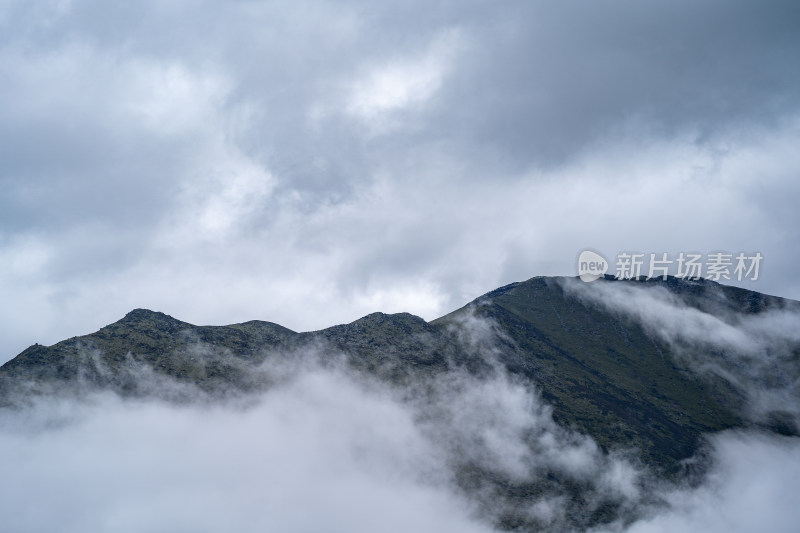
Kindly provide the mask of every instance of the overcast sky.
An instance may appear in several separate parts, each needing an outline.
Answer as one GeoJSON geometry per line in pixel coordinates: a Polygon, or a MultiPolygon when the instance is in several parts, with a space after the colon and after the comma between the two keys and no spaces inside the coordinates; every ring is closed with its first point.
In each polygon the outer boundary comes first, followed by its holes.
{"type": "Polygon", "coordinates": [[[744,287],[799,299],[800,229],[800,6],[795,2],[692,1],[380,2],[24,1],[0,0],[0,360],[6,361],[34,342],[45,344],[96,330],[137,307],[159,310],[195,324],[223,324],[263,318],[302,331],[347,322],[374,311],[409,311],[431,320],[500,285],[540,275],[576,275],[576,254],[587,246],[612,257],[619,252],[762,252],[761,277],[744,287]]]}

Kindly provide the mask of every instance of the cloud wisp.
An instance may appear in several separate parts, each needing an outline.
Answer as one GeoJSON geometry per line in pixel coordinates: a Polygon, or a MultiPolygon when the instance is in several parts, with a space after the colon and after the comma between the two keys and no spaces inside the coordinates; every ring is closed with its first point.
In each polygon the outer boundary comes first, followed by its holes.
{"type": "Polygon", "coordinates": [[[737,387],[749,400],[749,414],[755,421],[770,422],[770,417],[790,415],[795,418],[795,427],[800,427],[800,375],[797,365],[797,347],[800,342],[800,306],[789,300],[779,301],[755,313],[736,308],[738,304],[731,302],[720,287],[707,282],[696,282],[696,286],[704,288],[706,296],[701,305],[693,305],[691,294],[677,294],[661,286],[651,286],[634,282],[607,282],[583,283],[571,278],[562,278],[561,283],[567,292],[580,298],[591,305],[599,306],[629,320],[633,320],[652,335],[669,344],[680,361],[687,363],[689,369],[701,374],[717,375],[737,387]]]}
{"type": "Polygon", "coordinates": [[[668,504],[668,510],[661,510],[626,527],[600,530],[596,533],[662,533],[673,532],[700,533],[770,531],[778,533],[790,533],[796,529],[800,514],[794,500],[800,485],[797,480],[800,473],[800,441],[795,438],[767,436],[760,434],[732,432],[718,435],[711,439],[714,467],[701,487],[665,490],[662,496],[668,504]]]}

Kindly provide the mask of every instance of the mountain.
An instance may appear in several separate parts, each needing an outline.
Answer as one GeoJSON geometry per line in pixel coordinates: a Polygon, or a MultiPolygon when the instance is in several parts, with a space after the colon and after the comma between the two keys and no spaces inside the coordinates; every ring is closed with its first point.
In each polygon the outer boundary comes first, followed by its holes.
{"type": "MultiPolygon", "coordinates": [[[[253,321],[225,326],[195,326],[159,312],[138,309],[94,333],[47,346],[33,345],[0,368],[0,403],[10,408],[41,395],[74,394],[107,389],[124,396],[158,396],[174,401],[192,401],[196,389],[212,400],[268,389],[275,379],[264,367],[313,355],[324,364],[342,365],[356,373],[377,380],[419,402],[429,384],[456,371],[479,379],[500,373],[534,391],[552,410],[552,419],[562,430],[590,437],[604,454],[624,453],[665,480],[690,480],[702,475],[705,465],[699,460],[707,436],[737,427],[798,436],[795,383],[800,381],[800,339],[792,333],[800,328],[800,303],[703,280],[617,280],[608,276],[588,285],[571,278],[537,277],[491,291],[460,309],[430,322],[406,313],[393,314],[373,313],[353,322],[318,331],[298,333],[271,322],[253,321]]],[[[538,526],[536,520],[515,510],[551,491],[571,501],[567,526],[584,528],[625,518],[624,504],[612,499],[598,503],[587,496],[590,482],[576,482],[563,472],[549,471],[532,480],[512,480],[467,459],[457,462],[456,481],[465,492],[488,493],[508,503],[509,510],[495,516],[495,524],[505,529],[529,530],[538,526]]]]}

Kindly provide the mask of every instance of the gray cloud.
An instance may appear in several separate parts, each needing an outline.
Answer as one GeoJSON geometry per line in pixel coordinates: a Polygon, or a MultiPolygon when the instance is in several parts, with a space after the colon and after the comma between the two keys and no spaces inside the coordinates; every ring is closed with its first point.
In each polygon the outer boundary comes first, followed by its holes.
{"type": "MultiPolygon", "coordinates": [[[[483,381],[453,373],[444,383],[434,382],[427,402],[403,397],[385,386],[347,372],[336,365],[320,366],[313,353],[282,360],[272,359],[259,371],[273,380],[273,387],[255,397],[239,397],[225,403],[207,403],[202,393],[178,384],[171,385],[145,368],[136,369],[136,380],[179,393],[179,403],[150,400],[122,400],[113,395],[97,393],[35,397],[25,408],[0,412],[0,456],[5,474],[0,484],[0,500],[7,526],[17,531],[82,530],[164,531],[225,529],[302,531],[321,528],[339,531],[408,531],[489,531],[488,523],[510,510],[499,493],[473,489],[465,493],[455,488],[455,472],[469,464],[512,479],[527,480],[552,467],[582,481],[593,477],[602,490],[636,497],[636,472],[621,460],[607,460],[588,438],[571,435],[553,424],[549,409],[527,390],[500,377],[483,381]],[[42,509],[25,504],[31,501],[42,502],[42,509]],[[183,403],[189,393],[196,401],[183,403]],[[537,446],[529,448],[533,436],[537,446]]],[[[546,523],[559,523],[563,505],[558,498],[541,500],[528,512],[546,523]]]]}
{"type": "Polygon", "coordinates": [[[12,306],[1,311],[4,360],[34,342],[49,343],[108,324],[134,307],[158,308],[197,323],[228,323],[261,317],[298,329],[320,328],[374,311],[410,311],[431,319],[497,286],[534,275],[572,273],[574,252],[588,245],[604,251],[761,250],[766,271],[757,289],[797,297],[800,289],[793,275],[798,225],[792,203],[797,163],[797,21],[792,3],[662,2],[641,7],[619,2],[570,6],[554,3],[458,4],[346,2],[224,3],[139,2],[128,7],[89,1],[28,3],[9,0],[0,7],[0,261],[0,289],[12,306]]]}
{"type": "Polygon", "coordinates": [[[761,530],[784,532],[794,531],[800,514],[791,500],[797,489],[797,477],[800,472],[800,450],[796,439],[769,438],[759,435],[726,433],[713,438],[715,466],[707,483],[696,489],[675,490],[664,494],[672,509],[639,521],[624,529],[628,533],[651,533],[677,531],[688,532],[747,532],[761,530]]]}
{"type": "Polygon", "coordinates": [[[336,531],[373,531],[377,528],[393,531],[486,531],[469,517],[468,506],[436,485],[421,478],[431,464],[427,447],[405,412],[382,395],[366,393],[340,377],[311,374],[284,390],[273,392],[260,405],[246,409],[177,407],[147,402],[125,404],[110,398],[94,398],[87,404],[69,406],[65,423],[64,405],[38,405],[49,418],[49,429],[31,429],[30,423],[5,414],[1,447],[4,453],[3,506],[6,527],[19,531],[47,531],[56,528],[65,531],[217,531],[234,527],[243,531],[328,529],[336,531]]]}

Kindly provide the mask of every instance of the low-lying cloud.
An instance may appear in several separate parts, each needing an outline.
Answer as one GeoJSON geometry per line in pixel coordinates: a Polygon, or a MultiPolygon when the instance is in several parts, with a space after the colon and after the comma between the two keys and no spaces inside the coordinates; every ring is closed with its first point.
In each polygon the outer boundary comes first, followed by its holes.
{"type": "Polygon", "coordinates": [[[3,413],[0,446],[4,474],[0,483],[0,509],[6,529],[16,531],[281,531],[488,531],[471,516],[469,506],[447,490],[437,455],[416,427],[409,411],[379,392],[364,390],[352,381],[333,372],[314,372],[268,393],[250,407],[178,405],[152,401],[125,401],[105,394],[65,405],[49,399],[28,410],[3,413]]]}
{"type": "Polygon", "coordinates": [[[749,397],[750,416],[759,421],[777,412],[790,413],[800,422],[800,371],[797,364],[800,341],[800,307],[793,301],[776,302],[757,313],[749,313],[734,309],[720,287],[705,284],[708,296],[700,306],[689,305],[688,296],[671,292],[664,287],[622,282],[614,283],[603,282],[587,284],[567,277],[561,281],[565,290],[586,302],[600,307],[638,324],[655,337],[669,344],[673,349],[673,354],[699,374],[711,374],[724,378],[749,397]]]}
{"type": "MultiPolygon", "coordinates": [[[[594,526],[592,515],[616,516],[617,520],[595,531],[642,533],[666,531],[790,531],[799,514],[791,497],[800,487],[800,440],[749,432],[733,432],[710,437],[703,456],[713,464],[702,485],[692,487],[667,483],[636,458],[635,450],[603,451],[590,437],[555,424],[550,407],[530,383],[519,380],[492,363],[497,333],[489,322],[468,316],[461,324],[463,350],[483,354],[488,367],[474,374],[455,366],[441,374],[421,375],[406,385],[391,384],[348,366],[346,357],[310,347],[295,352],[269,355],[264,363],[251,369],[254,381],[269,385],[255,392],[217,396],[187,383],[180,384],[144,365],[132,365],[125,379],[140,381],[139,396],[124,398],[109,392],[31,394],[19,407],[0,409],[0,514],[11,531],[287,531],[490,532],[522,525],[540,531],[584,531],[594,526]]],[[[200,342],[191,346],[192,355],[210,357],[200,342]]],[[[86,352],[87,362],[99,354],[86,352]]]]}
{"type": "Polygon", "coordinates": [[[385,389],[338,370],[315,368],[298,374],[248,403],[178,404],[154,400],[123,400],[112,394],[94,394],[79,400],[44,399],[25,409],[0,414],[0,510],[9,531],[306,531],[489,532],[504,513],[522,513],[548,531],[566,531],[565,513],[571,506],[568,496],[550,493],[529,502],[527,508],[508,509],[514,502],[486,485],[466,491],[455,484],[454,468],[470,463],[486,467],[511,483],[535,479],[545,470],[560,472],[592,483],[635,509],[640,521],[601,530],[646,533],[665,531],[791,531],[800,515],[793,500],[800,474],[800,441],[738,432],[712,438],[715,467],[698,489],[663,488],[644,504],[639,491],[639,477],[647,474],[623,460],[604,456],[590,439],[554,426],[547,407],[536,396],[500,377],[480,383],[452,380],[435,393],[451,403],[433,402],[436,416],[402,400],[385,389]]]}
{"type": "Polygon", "coordinates": [[[760,531],[787,533],[796,531],[800,515],[800,509],[795,502],[800,485],[800,441],[794,438],[732,432],[712,438],[715,466],[706,481],[700,488],[669,491],[663,495],[670,507],[648,518],[638,521],[623,530],[627,533],[701,533],[742,533],[760,531]]]}

